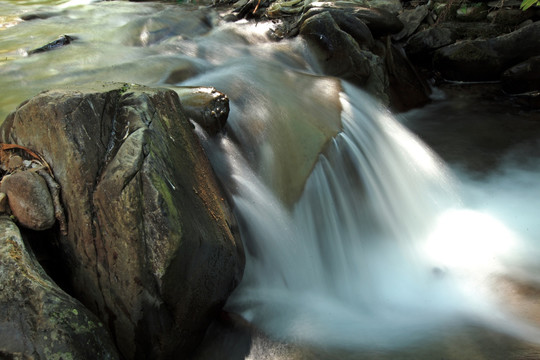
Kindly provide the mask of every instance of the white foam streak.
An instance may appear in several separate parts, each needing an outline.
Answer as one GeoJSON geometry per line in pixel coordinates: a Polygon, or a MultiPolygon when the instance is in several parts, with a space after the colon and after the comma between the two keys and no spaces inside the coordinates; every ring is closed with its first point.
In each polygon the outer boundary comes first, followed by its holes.
{"type": "Polygon", "coordinates": [[[286,207],[262,180],[263,176],[252,169],[232,142],[223,139],[220,152],[224,149],[230,187],[247,255],[247,263],[243,281],[228,302],[227,310],[236,312],[274,338],[285,341],[344,348],[396,348],[430,338],[462,324],[480,324],[529,340],[538,335],[538,329],[506,311],[494,287],[497,277],[505,274],[506,266],[501,258],[514,250],[521,239],[495,218],[481,212],[465,209],[454,192],[453,180],[437,157],[391,117],[389,113],[372,104],[370,97],[345,85],[347,94],[341,94],[343,131],[333,139],[308,178],[301,199],[291,208],[286,207]]]}

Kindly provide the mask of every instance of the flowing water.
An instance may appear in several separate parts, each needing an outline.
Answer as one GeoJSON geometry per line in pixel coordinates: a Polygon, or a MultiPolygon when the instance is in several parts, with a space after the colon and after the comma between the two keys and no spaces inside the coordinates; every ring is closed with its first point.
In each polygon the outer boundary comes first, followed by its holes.
{"type": "MultiPolygon", "coordinates": [[[[540,342],[540,291],[535,287],[540,279],[536,261],[540,247],[536,236],[540,231],[536,221],[528,216],[539,208],[530,199],[539,197],[535,168],[507,170],[503,177],[461,182],[436,155],[369,95],[337,79],[321,76],[305,44],[300,38],[274,43],[265,36],[272,23],[221,22],[219,12],[202,6],[150,3],[63,1],[0,1],[0,117],[4,117],[22,101],[44,89],[97,81],[116,81],[172,88],[187,85],[213,86],[230,96],[231,110],[226,133],[210,139],[201,129],[197,130],[214,167],[234,205],[246,251],[247,263],[244,279],[227,304],[226,310],[242,317],[256,330],[246,352],[224,355],[241,336],[229,335],[224,349],[218,348],[208,358],[290,359],[373,358],[406,359],[481,359],[540,358],[537,346],[540,342]],[[76,41],[58,50],[28,56],[28,52],[64,34],[74,37],[76,41]],[[32,14],[40,17],[25,21],[32,14]]],[[[406,119],[418,119],[418,114],[408,113],[406,119]]]]}

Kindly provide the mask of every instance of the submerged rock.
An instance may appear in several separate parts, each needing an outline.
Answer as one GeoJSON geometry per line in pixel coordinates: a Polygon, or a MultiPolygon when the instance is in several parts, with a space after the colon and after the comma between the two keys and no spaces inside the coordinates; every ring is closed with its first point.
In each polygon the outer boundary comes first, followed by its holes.
{"type": "Polygon", "coordinates": [[[57,39],[39,48],[38,48],[28,51],[28,55],[32,55],[35,54],[49,51],[54,50],[67,45],[71,43],[71,42],[75,40],[75,37],[66,35],[62,35],[57,39]]]}
{"type": "Polygon", "coordinates": [[[26,248],[17,226],[4,215],[0,221],[0,359],[64,359],[81,360],[94,359],[113,360],[119,357],[106,328],[98,319],[79,302],[60,289],[45,273],[35,258],[26,248]]]}
{"type": "Polygon", "coordinates": [[[181,100],[183,110],[187,117],[198,124],[210,135],[214,135],[223,130],[225,127],[229,113],[229,100],[226,95],[211,87],[181,87],[175,89],[181,100]]]}
{"type": "Polygon", "coordinates": [[[0,129],[2,141],[26,146],[40,153],[50,166],[62,190],[62,197],[68,222],[67,235],[60,238],[59,256],[65,254],[74,294],[97,315],[110,330],[124,357],[130,359],[158,359],[185,358],[202,337],[209,323],[241,278],[244,260],[241,243],[232,231],[234,223],[208,162],[189,122],[183,114],[178,95],[171,90],[116,84],[97,84],[75,89],[47,91],[20,105],[16,111],[10,114],[0,129]]]}
{"type": "Polygon", "coordinates": [[[53,201],[46,182],[40,175],[33,171],[18,171],[18,172],[5,176],[0,183],[0,191],[7,194],[10,208],[12,213],[21,225],[32,230],[43,230],[51,228],[56,221],[53,201]]]}

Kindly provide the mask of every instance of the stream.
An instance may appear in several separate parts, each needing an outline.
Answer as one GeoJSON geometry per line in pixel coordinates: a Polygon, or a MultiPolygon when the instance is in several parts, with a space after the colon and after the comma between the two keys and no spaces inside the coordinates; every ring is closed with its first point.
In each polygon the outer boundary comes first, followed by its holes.
{"type": "Polygon", "coordinates": [[[393,114],[360,89],[338,79],[322,76],[307,46],[300,37],[276,42],[265,35],[274,23],[224,22],[221,18],[227,10],[192,4],[72,1],[0,1],[0,116],[1,120],[20,103],[43,90],[100,81],[113,81],[176,89],[182,86],[213,86],[227,95],[232,103],[226,133],[211,138],[200,128],[196,129],[214,168],[232,201],[246,251],[247,262],[244,278],[224,308],[230,319],[214,322],[194,359],[540,359],[540,224],[536,218],[540,207],[539,114],[510,103],[486,103],[480,98],[465,97],[451,87],[436,91],[432,104],[400,114],[393,114]],[[73,37],[73,42],[56,50],[34,54],[29,53],[63,35],[73,37]]]}

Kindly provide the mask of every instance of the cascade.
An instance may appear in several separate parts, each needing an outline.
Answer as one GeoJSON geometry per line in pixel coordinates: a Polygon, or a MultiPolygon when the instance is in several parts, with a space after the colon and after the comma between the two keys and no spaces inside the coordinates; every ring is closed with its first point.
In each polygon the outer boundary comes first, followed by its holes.
{"type": "MultiPolygon", "coordinates": [[[[437,156],[370,96],[344,82],[339,93],[341,130],[320,153],[298,200],[289,207],[259,169],[275,168],[274,157],[268,154],[251,163],[235,141],[235,129],[241,129],[243,140],[272,152],[260,131],[249,132],[250,123],[257,122],[256,115],[233,117],[232,133],[217,140],[210,140],[201,133],[214,164],[231,193],[247,254],[247,265],[243,281],[228,302],[227,310],[238,313],[248,321],[278,340],[344,348],[394,348],[405,346],[467,324],[481,324],[532,341],[538,341],[540,330],[506,312],[490,287],[490,278],[505,274],[501,255],[511,250],[518,240],[515,234],[493,217],[466,208],[458,195],[454,178],[437,156]]],[[[270,90],[263,103],[273,101],[270,90]]],[[[286,167],[287,158],[282,158],[279,164],[286,167]]]]}

